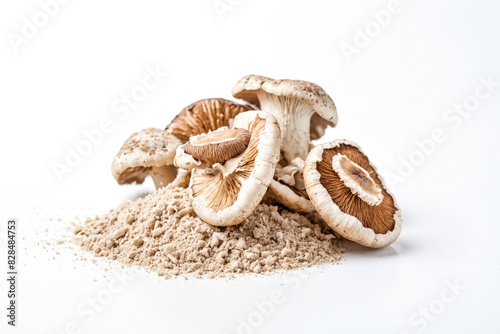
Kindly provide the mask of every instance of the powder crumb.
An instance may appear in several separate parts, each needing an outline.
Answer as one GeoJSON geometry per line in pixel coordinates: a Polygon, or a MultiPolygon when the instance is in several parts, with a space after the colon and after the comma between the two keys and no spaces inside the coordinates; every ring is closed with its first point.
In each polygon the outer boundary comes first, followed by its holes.
{"type": "Polygon", "coordinates": [[[327,263],[337,263],[346,249],[343,245],[341,239],[328,228],[317,214],[301,215],[272,205],[260,204],[244,222],[236,226],[224,227],[217,227],[209,225],[196,216],[191,205],[187,189],[164,187],[152,194],[133,202],[129,201],[121,204],[103,216],[87,219],[82,226],[75,226],[74,242],[94,255],[119,261],[123,264],[143,267],[165,278],[190,275],[197,277],[213,278],[218,277],[232,277],[236,274],[255,273],[266,273],[306,267],[327,263]]]}
{"type": "Polygon", "coordinates": [[[120,228],[113,233],[113,237],[114,239],[118,239],[122,237],[128,232],[128,228],[124,227],[120,228]]]}
{"type": "Polygon", "coordinates": [[[135,238],[132,242],[133,245],[137,247],[138,247],[142,246],[144,242],[142,238],[135,238]]]}

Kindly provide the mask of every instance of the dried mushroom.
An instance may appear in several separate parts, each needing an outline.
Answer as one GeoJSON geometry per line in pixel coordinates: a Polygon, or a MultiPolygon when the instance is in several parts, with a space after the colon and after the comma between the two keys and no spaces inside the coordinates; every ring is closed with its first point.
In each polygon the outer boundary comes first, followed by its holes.
{"type": "Polygon", "coordinates": [[[114,177],[120,185],[136,182],[138,184],[142,184],[146,176],[151,176],[157,188],[163,187],[174,180],[177,174],[177,168],[172,166],[175,156],[175,151],[178,146],[182,144],[179,139],[166,133],[163,129],[148,128],[133,134],[127,139],[118,153],[114,158],[112,164],[112,173],[114,177]]]}
{"type": "MultiPolygon", "coordinates": [[[[212,145],[214,150],[197,151],[197,159],[185,151],[192,146],[190,142],[177,148],[176,165],[188,169],[193,167],[189,188],[194,210],[199,217],[211,225],[222,226],[235,225],[242,222],[255,208],[261,201],[271,181],[279,158],[280,142],[280,130],[276,119],[270,114],[260,111],[249,111],[236,116],[233,129],[224,128],[210,133],[204,137],[206,145],[212,145]],[[238,138],[234,131],[242,133],[239,129],[246,130],[250,135],[249,141],[245,146],[245,150],[239,154],[233,151],[235,155],[230,157],[217,151],[223,149],[220,143],[225,141],[226,133],[231,142],[238,138]]],[[[239,146],[247,140],[241,140],[239,146]]]]}
{"type": "Polygon", "coordinates": [[[312,149],[305,162],[304,177],[307,192],[311,201],[318,212],[330,227],[344,237],[369,247],[377,248],[387,246],[397,239],[401,231],[402,218],[400,210],[392,194],[387,190],[383,180],[367,157],[355,143],[345,140],[337,140],[333,142],[319,145],[312,149]]]}

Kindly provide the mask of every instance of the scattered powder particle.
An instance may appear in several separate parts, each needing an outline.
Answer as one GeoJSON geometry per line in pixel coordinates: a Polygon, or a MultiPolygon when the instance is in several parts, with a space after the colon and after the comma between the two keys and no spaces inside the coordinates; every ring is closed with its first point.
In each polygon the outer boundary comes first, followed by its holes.
{"type": "Polygon", "coordinates": [[[204,222],[196,216],[191,205],[187,189],[164,187],[152,194],[133,202],[126,202],[102,216],[86,220],[82,227],[76,227],[74,241],[84,249],[96,255],[119,261],[124,264],[141,266],[156,272],[161,276],[170,277],[189,274],[198,277],[227,277],[243,273],[265,273],[277,270],[286,270],[326,263],[337,263],[346,250],[338,236],[332,232],[316,214],[305,216],[272,205],[260,204],[250,216],[241,224],[229,227],[214,227],[204,222]]]}

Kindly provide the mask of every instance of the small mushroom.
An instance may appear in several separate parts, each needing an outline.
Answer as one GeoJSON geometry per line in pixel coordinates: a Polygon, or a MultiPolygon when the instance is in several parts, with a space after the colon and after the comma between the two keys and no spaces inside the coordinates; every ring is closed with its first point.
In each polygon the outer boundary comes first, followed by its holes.
{"type": "Polygon", "coordinates": [[[127,139],[118,153],[114,158],[112,164],[112,173],[114,177],[120,185],[136,182],[138,184],[142,184],[146,176],[150,175],[155,183],[156,188],[163,187],[175,179],[177,172],[177,168],[173,166],[173,161],[175,157],[175,149],[183,143],[177,138],[160,129],[148,128],[133,134],[127,139]]]}
{"type": "Polygon", "coordinates": [[[320,87],[313,83],[305,81],[284,79],[278,80],[256,75],[249,75],[240,79],[233,88],[232,93],[235,98],[242,99],[257,106],[262,110],[273,114],[279,122],[281,130],[282,148],[285,159],[290,162],[297,157],[305,159],[309,151],[309,145],[311,138],[316,139],[323,135],[327,126],[335,126],[337,122],[337,114],[335,104],[327,93],[320,87]]]}
{"type": "MultiPolygon", "coordinates": [[[[264,195],[271,181],[279,158],[280,146],[280,130],[277,121],[272,115],[262,111],[247,111],[236,116],[233,129],[224,128],[210,133],[202,138],[204,145],[210,145],[211,149],[201,150],[196,150],[197,159],[186,152],[186,148],[193,147],[191,141],[179,147],[177,152],[176,163],[186,168],[193,167],[190,181],[189,190],[194,211],[203,220],[211,225],[222,226],[236,225],[245,220],[260,202],[264,195]],[[244,151],[228,149],[226,145],[245,146],[244,151]],[[247,132],[251,135],[248,142],[237,134],[247,132]],[[233,156],[229,157],[228,152],[233,152],[233,156]]],[[[195,142],[200,142],[200,138],[195,138],[195,142]]]]}
{"type": "Polygon", "coordinates": [[[298,212],[309,213],[315,211],[314,207],[310,201],[305,186],[303,176],[304,161],[300,158],[295,158],[289,165],[282,167],[278,164],[272,181],[269,187],[273,192],[277,200],[288,208],[298,212]]]}
{"type": "Polygon", "coordinates": [[[337,140],[329,143],[319,145],[312,149],[305,162],[304,171],[304,179],[308,195],[316,210],[330,227],[345,238],[366,246],[376,248],[387,246],[397,239],[401,231],[402,219],[401,212],[393,196],[387,189],[384,182],[366,156],[355,143],[345,140],[337,140]]]}
{"type": "Polygon", "coordinates": [[[249,143],[251,135],[248,130],[239,128],[237,129],[228,129],[227,127],[223,127],[209,133],[191,137],[188,143],[183,148],[186,153],[191,155],[195,159],[205,162],[211,165],[223,162],[243,152],[247,147],[249,143]]]}

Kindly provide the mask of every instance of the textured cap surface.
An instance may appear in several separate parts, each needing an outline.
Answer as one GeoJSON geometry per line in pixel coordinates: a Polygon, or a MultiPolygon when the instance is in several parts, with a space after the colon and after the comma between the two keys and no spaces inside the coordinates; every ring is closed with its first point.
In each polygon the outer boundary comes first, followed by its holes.
{"type": "Polygon", "coordinates": [[[163,130],[154,128],[148,128],[133,134],[126,140],[118,153],[114,158],[112,164],[112,172],[115,179],[121,184],[132,183],[132,182],[141,183],[148,174],[148,168],[153,167],[160,167],[172,165],[175,157],[176,148],[182,144],[181,140],[163,130]]]}

